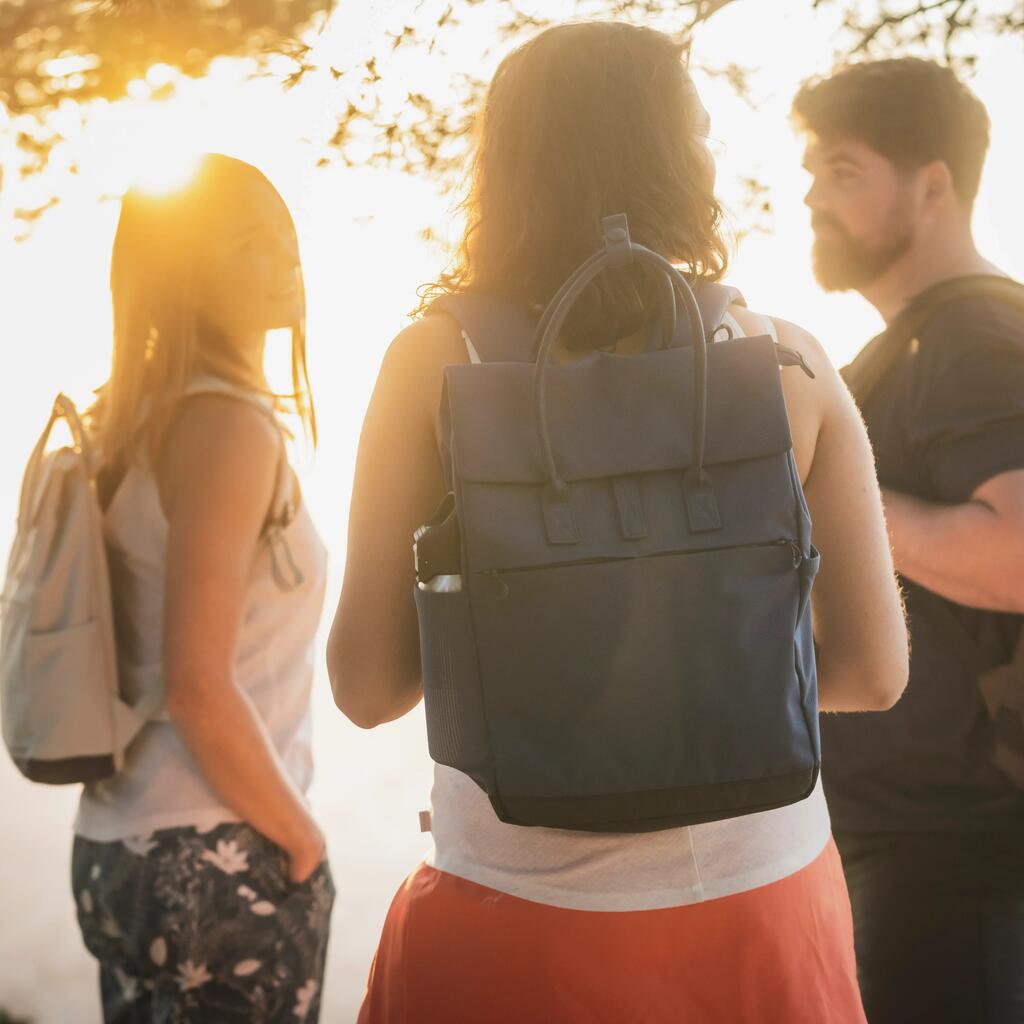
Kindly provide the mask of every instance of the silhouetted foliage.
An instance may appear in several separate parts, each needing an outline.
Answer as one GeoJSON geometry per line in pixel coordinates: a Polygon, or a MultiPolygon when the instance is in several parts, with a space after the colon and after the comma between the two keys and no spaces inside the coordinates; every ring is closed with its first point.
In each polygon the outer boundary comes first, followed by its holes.
{"type": "MultiPolygon", "coordinates": [[[[938,49],[948,62],[973,65],[977,55],[959,46],[968,34],[984,33],[1024,35],[1024,2],[1020,0],[921,0],[915,2],[880,0],[876,9],[866,14],[863,5],[844,1],[844,27],[848,36],[847,51],[850,56],[880,57],[913,45],[938,49]]],[[[814,0],[814,8],[835,4],[838,0],[814,0]]]]}
{"type": "Polygon", "coordinates": [[[0,0],[0,100],[12,116],[28,112],[43,117],[68,98],[80,102],[96,98],[112,100],[122,97],[130,80],[143,77],[151,64],[166,63],[195,78],[204,74],[215,57],[263,57],[292,47],[301,30],[331,10],[334,0],[0,0]]]}
{"type": "MultiPolygon", "coordinates": [[[[981,0],[880,0],[875,7],[850,0],[809,0],[810,8],[838,7],[843,15],[844,31],[835,59],[888,55],[912,46],[932,51],[935,55],[970,66],[975,55],[957,45],[974,32],[1024,34],[1024,0],[985,0],[983,9],[981,0]]],[[[409,92],[406,115],[382,119],[383,107],[362,91],[363,104],[352,102],[339,119],[338,132],[332,142],[343,154],[351,122],[362,119],[374,124],[382,132],[372,162],[398,163],[409,170],[447,171],[453,161],[445,160],[445,144],[470,129],[470,117],[485,83],[468,73],[457,85],[457,104],[439,105],[423,94],[409,92]]],[[[495,44],[503,49],[553,23],[519,0],[464,0],[445,4],[433,21],[417,22],[410,15],[367,60],[361,86],[373,85],[380,79],[379,60],[403,48],[443,51],[451,36],[458,31],[463,15],[485,1],[496,23],[495,44]]],[[[727,8],[754,0],[580,0],[574,5],[577,16],[645,21],[678,33],[682,39],[727,8]]],[[[731,62],[718,66],[697,62],[703,73],[725,78],[742,97],[749,99],[749,69],[731,62]]],[[[415,5],[410,14],[424,9],[424,4],[415,5]]]]}
{"type": "MultiPolygon", "coordinates": [[[[257,74],[266,68],[271,57],[284,54],[292,59],[295,74],[302,74],[306,48],[298,41],[302,32],[328,17],[335,0],[0,0],[0,107],[13,120],[16,143],[23,156],[19,174],[25,179],[44,171],[61,136],[51,117],[65,104],[124,98],[132,81],[143,78],[154,64],[170,65],[188,77],[201,77],[219,57],[245,57],[254,60],[257,74]]],[[[28,228],[58,201],[51,195],[33,207],[14,209],[14,217],[28,228]]],[[[169,82],[151,94],[158,98],[174,91],[169,82]]]]}
{"type": "MultiPolygon", "coordinates": [[[[284,87],[297,86],[310,74],[329,75],[336,98],[336,125],[314,157],[319,164],[384,165],[433,176],[443,185],[452,185],[463,167],[475,111],[495,55],[551,23],[535,0],[427,0],[384,6],[391,27],[368,35],[358,56],[347,67],[320,66],[308,41],[312,30],[326,22],[336,0],[0,0],[0,102],[19,123],[17,141],[26,158],[20,172],[27,177],[45,168],[51,149],[61,138],[48,121],[63,101],[117,100],[154,63],[168,64],[193,77],[202,76],[216,57],[253,57],[258,75],[272,68],[284,87]],[[491,49],[461,63],[469,69],[428,86],[402,63],[406,55],[442,59],[464,42],[466,25],[486,16],[491,49]]],[[[851,0],[807,0],[809,9],[839,9],[845,26],[834,56],[838,60],[922,49],[970,68],[973,58],[968,45],[978,32],[1024,34],[1024,0],[877,0],[873,5],[851,0]]],[[[574,16],[642,21],[678,33],[682,40],[723,11],[755,0],[576,0],[574,16]]],[[[749,69],[733,63],[711,65],[696,63],[704,73],[726,79],[739,95],[750,100],[749,69]]],[[[751,210],[758,211],[768,202],[756,180],[751,182],[751,210]]],[[[48,204],[15,213],[28,224],[48,208],[48,204]]]]}

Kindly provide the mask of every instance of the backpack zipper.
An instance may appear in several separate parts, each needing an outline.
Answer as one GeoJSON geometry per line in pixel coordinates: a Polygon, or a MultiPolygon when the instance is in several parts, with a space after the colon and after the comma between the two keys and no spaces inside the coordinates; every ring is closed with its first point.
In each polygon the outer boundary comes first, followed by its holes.
{"type": "Polygon", "coordinates": [[[635,559],[630,556],[597,557],[572,561],[567,561],[503,569],[478,570],[477,575],[484,576],[498,583],[503,576],[545,569],[553,569],[613,563],[622,561],[689,555],[695,555],[734,550],[789,546],[793,554],[793,569],[799,568],[804,558],[798,541],[791,539],[780,539],[772,541],[768,541],[749,544],[737,544],[714,548],[680,549],[639,556],[635,559]]]}

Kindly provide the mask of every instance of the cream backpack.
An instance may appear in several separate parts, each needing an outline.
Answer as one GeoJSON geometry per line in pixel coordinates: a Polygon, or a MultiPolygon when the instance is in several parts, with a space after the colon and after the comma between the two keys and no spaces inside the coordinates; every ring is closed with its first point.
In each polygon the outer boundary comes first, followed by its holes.
{"type": "MultiPolygon", "coordinates": [[[[162,685],[141,694],[131,706],[120,697],[115,626],[101,506],[96,482],[99,460],[72,400],[59,394],[48,423],[28,461],[21,492],[16,531],[0,602],[0,711],[4,741],[20,772],[33,781],[55,784],[90,782],[112,775],[123,766],[125,750],[147,721],[164,718],[162,685]],[[62,418],[70,427],[72,445],[48,452],[52,430],[62,418]]],[[[272,509],[259,539],[269,548],[272,576],[282,591],[302,584],[303,573],[294,560],[284,532],[297,511],[283,436],[279,429],[280,447],[272,509]]],[[[273,420],[273,414],[247,394],[223,382],[204,378],[189,393],[227,394],[248,401],[273,420]]]]}
{"type": "Polygon", "coordinates": [[[146,721],[119,697],[114,624],[101,509],[97,492],[94,456],[81,420],[71,399],[59,394],[48,423],[30,457],[22,485],[16,531],[0,602],[0,710],[5,744],[20,771],[31,780],[54,784],[89,782],[111,775],[122,766],[125,749],[146,721]],[[50,435],[60,419],[67,421],[73,445],[47,452],[50,435]]]}

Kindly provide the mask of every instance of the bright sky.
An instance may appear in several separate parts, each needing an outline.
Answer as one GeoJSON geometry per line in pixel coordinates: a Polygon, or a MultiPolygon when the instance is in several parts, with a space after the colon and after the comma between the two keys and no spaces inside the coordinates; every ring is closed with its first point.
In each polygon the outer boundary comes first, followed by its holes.
{"type": "MultiPolygon", "coordinates": [[[[150,93],[176,74],[160,65],[131,87],[132,99],[93,111],[84,127],[73,104],[62,112],[62,129],[71,142],[57,162],[74,159],[82,170],[62,190],[62,205],[47,215],[28,242],[15,247],[6,231],[0,238],[6,296],[0,311],[6,360],[20,351],[19,376],[31,375],[14,411],[19,423],[41,408],[32,370],[23,360],[26,348],[42,359],[42,395],[61,386],[80,398],[105,377],[109,358],[110,315],[105,276],[117,204],[96,202],[96,195],[120,193],[134,176],[173,180],[197,150],[218,149],[248,159],[269,174],[289,202],[299,227],[310,303],[309,335],[315,387],[325,407],[343,394],[345,406],[358,412],[366,396],[367,378],[389,338],[415,300],[414,286],[436,274],[445,254],[419,240],[424,226],[453,230],[448,200],[439,200],[431,184],[394,173],[315,168],[316,146],[304,140],[328,135],[333,111],[342,104],[326,73],[287,93],[273,81],[245,82],[245,62],[218,61],[207,80],[182,83],[171,101],[151,101],[150,93]]],[[[752,235],[744,241],[730,275],[753,307],[799,321],[819,335],[837,362],[844,362],[877,327],[876,315],[856,296],[823,296],[809,275],[809,220],[800,202],[807,183],[800,166],[800,144],[785,119],[790,99],[801,79],[830,65],[835,41],[835,13],[811,14],[805,4],[756,4],[748,0],[726,9],[697,38],[695,61],[713,66],[732,61],[758,69],[752,82],[758,109],[750,109],[723,80],[695,75],[714,122],[720,189],[728,205],[738,206],[740,178],[755,176],[768,185],[775,210],[771,235],[752,235]],[[807,56],[772,60],[765,40],[800,42],[784,49],[807,56]]],[[[1024,275],[1022,175],[1024,150],[1014,98],[1024,92],[1024,71],[1019,40],[987,41],[974,86],[991,111],[994,139],[975,219],[978,238],[985,253],[1017,276],[1024,275]]],[[[397,110],[407,90],[442,95],[447,77],[467,67],[484,76],[502,55],[501,45],[482,57],[493,30],[483,4],[467,18],[447,59],[416,52],[380,65],[389,97],[397,110]]],[[[402,24],[384,4],[352,0],[314,41],[318,60],[345,68],[366,58],[369,40],[402,24]]],[[[424,0],[419,15],[427,22],[445,4],[424,0]]],[[[25,199],[9,190],[0,212],[25,199]]]]}
{"type": "MultiPolygon", "coordinates": [[[[306,464],[305,491],[332,554],[331,612],[344,556],[345,520],[358,429],[382,353],[416,301],[415,286],[433,278],[445,261],[443,250],[420,240],[423,227],[445,228],[453,200],[439,198],[433,184],[394,172],[315,167],[320,149],[303,140],[328,136],[339,103],[325,74],[286,94],[274,81],[246,82],[244,65],[222,60],[205,81],[183,83],[174,100],[154,103],[148,94],[175,72],[156,67],[124,103],[99,108],[84,127],[73,107],[63,113],[68,152],[80,166],[57,208],[44,217],[26,243],[15,245],[10,227],[0,225],[0,378],[6,385],[0,452],[0,549],[7,550],[17,485],[25,458],[58,389],[84,402],[110,369],[110,315],[107,276],[117,207],[96,195],[118,192],[158,154],[161,174],[197,151],[213,149],[241,157],[261,168],[281,190],[297,222],[309,300],[308,334],[312,377],[321,423],[321,446],[315,464],[306,464]]],[[[748,108],[721,80],[695,76],[712,118],[723,199],[736,202],[740,179],[754,175],[768,185],[775,209],[772,234],[747,237],[730,275],[753,308],[797,321],[819,336],[837,364],[845,362],[878,327],[877,315],[857,296],[821,294],[809,272],[809,218],[801,202],[807,183],[786,112],[800,80],[831,65],[838,23],[828,11],[812,15],[809,3],[743,1],[718,16],[697,38],[695,59],[712,66],[733,61],[759,68],[752,82],[758,109],[748,108]]],[[[364,972],[389,895],[424,843],[409,823],[426,799],[428,767],[420,722],[414,717],[369,737],[346,725],[332,708],[323,684],[317,739],[322,778],[336,781],[371,757],[384,774],[387,796],[349,781],[317,789],[334,856],[352,856],[368,880],[342,909],[360,924],[332,940],[332,955],[353,978],[364,972]],[[350,844],[349,829],[364,838],[350,844]]],[[[1024,279],[1024,141],[1020,130],[1019,97],[1024,94],[1024,63],[1019,40],[986,40],[974,87],[992,114],[993,142],[976,211],[975,229],[983,252],[1013,275],[1024,279]]],[[[468,19],[450,59],[416,53],[382,69],[397,106],[407,90],[441,92],[451,72],[468,67],[486,77],[502,53],[481,54],[493,41],[485,3],[468,19]]],[[[317,44],[318,57],[342,68],[366,58],[368,41],[400,26],[389,4],[347,0],[317,44]]],[[[15,850],[20,859],[46,856],[66,846],[69,794],[34,789],[0,772],[0,803],[32,808],[38,834],[15,850]]],[[[0,216],[27,202],[10,189],[0,197],[0,216]]],[[[26,920],[36,916],[34,907],[20,915],[0,898],[0,918],[26,920]]],[[[10,151],[14,136],[0,124],[0,154],[10,151]]],[[[422,0],[423,18],[444,8],[443,0],[422,0]]],[[[71,939],[59,957],[84,956],[71,939]]],[[[544,0],[545,14],[563,0],[544,0]]]]}
{"type": "MultiPolygon", "coordinates": [[[[0,227],[0,257],[6,294],[0,311],[5,379],[21,379],[13,407],[15,436],[23,442],[41,418],[49,393],[60,387],[83,400],[108,370],[110,321],[106,274],[117,204],[96,201],[97,194],[117,194],[139,173],[171,179],[197,150],[217,149],[248,159],[269,174],[291,206],[300,232],[309,298],[309,340],[315,389],[325,414],[325,444],[348,452],[379,356],[414,301],[414,286],[432,277],[445,260],[441,247],[424,245],[418,234],[428,224],[454,237],[449,200],[439,199],[431,183],[388,172],[314,168],[319,149],[305,140],[325,138],[342,103],[325,73],[286,93],[273,81],[246,82],[244,62],[218,61],[207,80],[183,83],[171,101],[152,101],[148,95],[176,73],[159,65],[132,87],[132,99],[93,111],[85,127],[72,104],[62,113],[64,134],[72,141],[58,161],[74,159],[82,170],[65,184],[61,205],[45,217],[28,242],[17,247],[0,227]]],[[[809,275],[809,221],[801,201],[807,182],[800,168],[800,144],[787,123],[788,104],[800,80],[831,65],[836,29],[835,13],[810,14],[806,3],[757,4],[747,0],[727,9],[697,36],[695,61],[713,66],[733,61],[758,69],[752,82],[758,109],[751,109],[720,79],[695,76],[713,118],[721,192],[728,205],[738,205],[740,178],[754,175],[768,185],[775,209],[772,234],[749,236],[734,261],[731,278],[755,308],[798,321],[818,334],[837,362],[845,362],[877,327],[877,317],[858,296],[823,296],[809,275]],[[774,58],[765,41],[787,39],[786,58],[774,58]]],[[[1024,93],[1024,71],[1019,40],[986,41],[975,87],[992,112],[994,139],[975,219],[978,238],[984,252],[1016,276],[1024,276],[1023,197],[1024,149],[1014,97],[1024,93]]],[[[503,53],[500,45],[480,56],[494,42],[485,3],[467,17],[447,59],[416,52],[380,64],[388,97],[398,110],[407,90],[443,95],[447,77],[468,67],[485,77],[503,53]]],[[[313,42],[320,62],[344,68],[366,59],[371,40],[402,25],[386,4],[351,0],[313,42]]],[[[438,0],[424,0],[419,15],[426,22],[445,5],[438,0]]],[[[26,199],[10,190],[0,201],[0,214],[26,199]]]]}

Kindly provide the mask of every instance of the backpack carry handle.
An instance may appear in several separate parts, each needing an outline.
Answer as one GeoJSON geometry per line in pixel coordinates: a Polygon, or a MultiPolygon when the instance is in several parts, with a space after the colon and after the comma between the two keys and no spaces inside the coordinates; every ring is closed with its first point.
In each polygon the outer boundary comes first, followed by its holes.
{"type": "MultiPolygon", "coordinates": [[[[533,354],[536,361],[540,345],[552,317],[577,277],[603,261],[607,260],[593,276],[597,276],[602,270],[625,265],[631,262],[634,248],[629,239],[626,215],[620,214],[603,218],[602,225],[606,246],[593,254],[566,280],[546,306],[534,332],[533,354]],[[617,233],[624,232],[624,237],[617,233]]],[[[677,307],[674,287],[670,279],[661,274],[661,279],[664,283],[662,303],[667,311],[661,335],[652,332],[648,341],[648,351],[672,347],[676,333],[677,307]]]]}
{"type": "MultiPolygon", "coordinates": [[[[602,227],[605,243],[604,251],[609,260],[606,267],[611,268],[625,266],[633,262],[633,248],[629,235],[627,218],[625,214],[618,214],[603,218],[602,227]]],[[[661,287],[660,305],[666,314],[663,318],[661,332],[651,332],[648,337],[647,351],[652,351],[672,347],[675,341],[677,324],[677,305],[674,287],[671,278],[659,273],[658,280],[661,287]]]]}
{"type": "Polygon", "coordinates": [[[704,465],[708,384],[707,345],[700,310],[689,284],[678,270],[666,259],[648,248],[630,242],[624,214],[604,219],[606,247],[591,256],[565,283],[549,304],[538,327],[539,340],[535,368],[535,400],[538,435],[548,481],[543,493],[544,516],[548,540],[555,544],[575,544],[581,540],[572,507],[569,487],[560,474],[552,452],[545,397],[547,369],[554,344],[572,307],[589,284],[605,270],[637,259],[661,271],[670,284],[674,302],[681,303],[687,315],[695,357],[693,389],[693,458],[683,483],[690,529],[695,532],[720,529],[721,525],[716,499],[704,465]]]}

